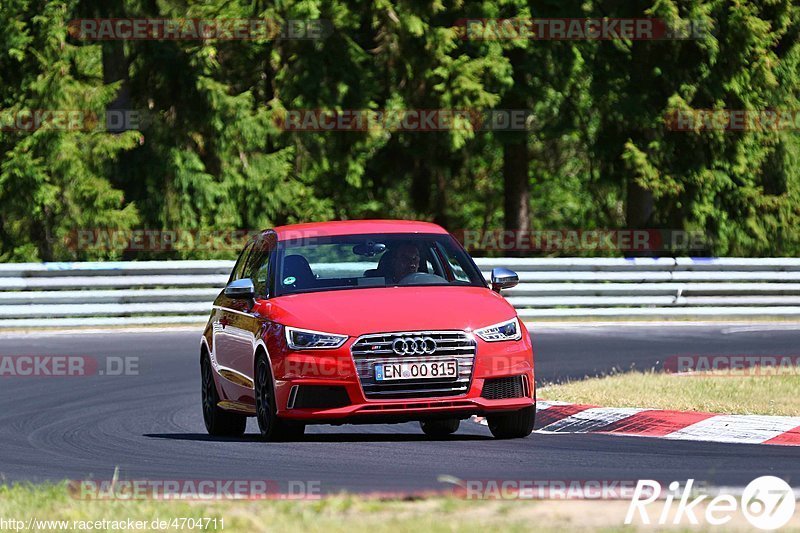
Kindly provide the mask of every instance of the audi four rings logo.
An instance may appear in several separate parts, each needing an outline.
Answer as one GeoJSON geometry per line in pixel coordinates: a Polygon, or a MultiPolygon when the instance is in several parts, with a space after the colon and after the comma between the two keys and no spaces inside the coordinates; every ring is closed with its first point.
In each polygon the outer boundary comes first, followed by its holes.
{"type": "Polygon", "coordinates": [[[398,338],[393,341],[392,346],[393,352],[399,355],[430,354],[435,352],[437,346],[435,340],[430,337],[408,337],[406,338],[398,338]]]}

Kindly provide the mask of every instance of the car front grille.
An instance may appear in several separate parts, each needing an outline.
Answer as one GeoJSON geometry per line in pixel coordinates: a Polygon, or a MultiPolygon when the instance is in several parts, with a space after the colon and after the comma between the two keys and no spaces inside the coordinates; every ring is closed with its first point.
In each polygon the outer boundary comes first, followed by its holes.
{"type": "Polygon", "coordinates": [[[476,349],[476,342],[463,331],[419,331],[363,335],[351,346],[351,352],[363,391],[366,399],[425,398],[466,394],[470,386],[476,349]],[[432,378],[379,382],[375,380],[375,363],[399,363],[416,361],[437,362],[456,359],[458,366],[458,375],[454,378],[432,378]],[[404,340],[413,338],[429,338],[436,342],[436,348],[432,353],[400,355],[393,350],[393,344],[397,339],[404,340]]]}

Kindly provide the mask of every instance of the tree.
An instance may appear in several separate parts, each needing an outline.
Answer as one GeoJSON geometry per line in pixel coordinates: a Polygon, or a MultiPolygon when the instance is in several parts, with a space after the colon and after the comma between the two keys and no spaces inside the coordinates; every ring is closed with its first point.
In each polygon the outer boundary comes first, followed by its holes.
{"type": "Polygon", "coordinates": [[[68,42],[66,27],[74,3],[22,0],[14,0],[0,5],[0,24],[4,28],[0,58],[0,107],[3,111],[4,129],[0,136],[0,261],[26,261],[65,259],[78,257],[73,245],[76,231],[86,227],[130,228],[140,220],[135,204],[126,203],[122,191],[113,187],[107,177],[108,164],[138,144],[140,137],[136,131],[114,134],[103,131],[106,106],[115,98],[117,86],[102,83],[101,50],[96,46],[76,46],[68,42]],[[38,111],[49,111],[40,127],[29,125],[32,114],[38,111]],[[58,124],[58,116],[69,122],[58,124]]]}

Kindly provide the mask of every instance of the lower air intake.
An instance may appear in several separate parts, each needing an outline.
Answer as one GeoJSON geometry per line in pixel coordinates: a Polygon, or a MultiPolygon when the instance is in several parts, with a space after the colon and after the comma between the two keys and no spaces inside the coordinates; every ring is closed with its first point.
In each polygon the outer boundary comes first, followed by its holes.
{"type": "Polygon", "coordinates": [[[307,408],[324,409],[343,407],[351,404],[349,397],[344,387],[338,386],[320,386],[303,385],[294,387],[290,395],[288,408],[293,409],[307,408]]]}
{"type": "Polygon", "coordinates": [[[510,377],[486,379],[482,390],[482,397],[486,399],[493,400],[527,397],[525,377],[523,375],[510,377]]]}

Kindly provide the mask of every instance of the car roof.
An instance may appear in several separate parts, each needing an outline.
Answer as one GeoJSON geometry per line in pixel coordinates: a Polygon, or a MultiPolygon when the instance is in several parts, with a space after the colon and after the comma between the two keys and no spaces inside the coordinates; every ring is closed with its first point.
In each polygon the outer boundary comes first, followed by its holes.
{"type": "Polygon", "coordinates": [[[308,223],[280,226],[273,229],[279,240],[288,240],[300,238],[345,235],[372,234],[399,233],[408,233],[447,234],[446,230],[434,223],[420,221],[402,220],[350,220],[348,221],[339,221],[308,223]]]}

